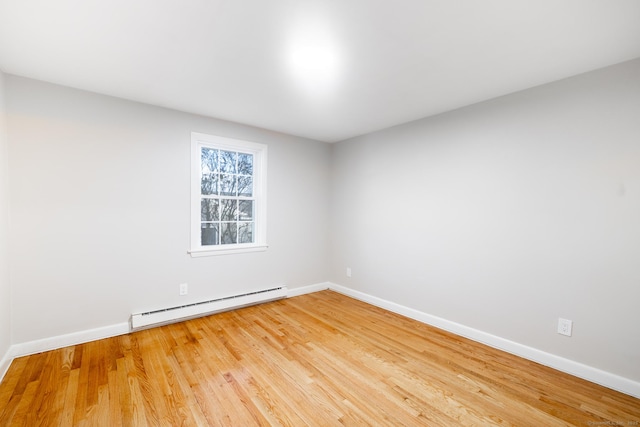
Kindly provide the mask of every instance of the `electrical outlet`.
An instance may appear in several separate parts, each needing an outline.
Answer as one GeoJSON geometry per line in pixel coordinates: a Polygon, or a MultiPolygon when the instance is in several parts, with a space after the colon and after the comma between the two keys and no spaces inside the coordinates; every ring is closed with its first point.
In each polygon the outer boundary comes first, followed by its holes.
{"type": "Polygon", "coordinates": [[[188,294],[188,284],[186,283],[181,283],[179,286],[179,295],[183,296],[188,294]]]}
{"type": "Polygon", "coordinates": [[[347,267],[346,270],[346,276],[348,277],[352,277],[352,271],[350,267],[347,267]]]}
{"type": "Polygon", "coordinates": [[[572,321],[567,319],[559,318],[558,321],[558,327],[557,331],[558,333],[563,335],[570,336],[572,335],[572,321]]]}

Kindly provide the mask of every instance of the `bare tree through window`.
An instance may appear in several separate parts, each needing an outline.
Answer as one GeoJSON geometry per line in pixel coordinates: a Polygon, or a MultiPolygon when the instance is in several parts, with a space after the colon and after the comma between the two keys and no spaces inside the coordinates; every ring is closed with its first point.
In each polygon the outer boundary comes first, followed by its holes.
{"type": "Polygon", "coordinates": [[[201,181],[200,185],[201,199],[201,246],[223,245],[254,242],[254,207],[255,203],[253,186],[254,180],[254,154],[203,147],[202,146],[200,154],[201,166],[201,181]]]}

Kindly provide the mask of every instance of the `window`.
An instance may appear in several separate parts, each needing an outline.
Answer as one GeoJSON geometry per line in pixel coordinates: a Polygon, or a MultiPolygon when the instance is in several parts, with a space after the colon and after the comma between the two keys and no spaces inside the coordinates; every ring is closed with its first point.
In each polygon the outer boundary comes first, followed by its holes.
{"type": "Polygon", "coordinates": [[[214,255],[261,250],[266,250],[266,169],[267,149],[266,145],[223,137],[203,134],[193,132],[192,136],[191,225],[191,256],[214,255]]]}

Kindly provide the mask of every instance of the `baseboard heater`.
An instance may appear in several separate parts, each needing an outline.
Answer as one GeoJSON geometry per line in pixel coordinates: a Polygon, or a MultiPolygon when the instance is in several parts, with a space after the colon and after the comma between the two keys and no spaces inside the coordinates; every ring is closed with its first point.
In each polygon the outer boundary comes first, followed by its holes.
{"type": "Polygon", "coordinates": [[[132,314],[131,319],[131,328],[136,329],[170,323],[215,313],[248,306],[284,298],[287,296],[287,286],[272,288],[205,301],[141,313],[132,314]]]}

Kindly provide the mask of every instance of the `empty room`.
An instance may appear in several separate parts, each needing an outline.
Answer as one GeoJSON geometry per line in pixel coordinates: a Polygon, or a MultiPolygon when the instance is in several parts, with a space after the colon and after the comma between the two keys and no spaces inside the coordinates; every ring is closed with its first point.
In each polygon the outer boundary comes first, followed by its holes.
{"type": "Polygon", "coordinates": [[[0,426],[269,426],[396,425],[640,426],[640,2],[633,0],[352,0],[338,1],[0,0],[0,426]]]}

